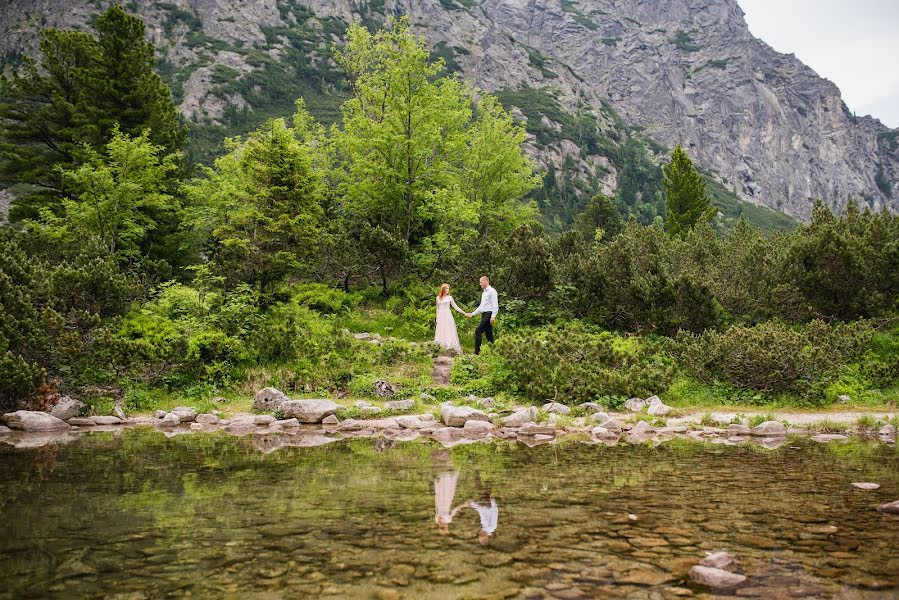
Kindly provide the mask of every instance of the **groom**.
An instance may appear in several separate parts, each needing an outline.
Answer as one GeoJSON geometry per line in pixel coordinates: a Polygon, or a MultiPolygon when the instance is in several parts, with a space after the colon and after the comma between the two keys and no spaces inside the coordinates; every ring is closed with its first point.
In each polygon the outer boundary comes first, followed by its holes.
{"type": "Polygon", "coordinates": [[[476,310],[466,316],[470,318],[475,315],[482,314],[481,321],[475,331],[475,345],[474,354],[479,354],[483,334],[486,334],[487,340],[492,344],[494,343],[493,324],[495,323],[498,310],[498,298],[496,290],[490,285],[488,276],[482,276],[479,281],[481,287],[483,291],[480,304],[476,310]]]}

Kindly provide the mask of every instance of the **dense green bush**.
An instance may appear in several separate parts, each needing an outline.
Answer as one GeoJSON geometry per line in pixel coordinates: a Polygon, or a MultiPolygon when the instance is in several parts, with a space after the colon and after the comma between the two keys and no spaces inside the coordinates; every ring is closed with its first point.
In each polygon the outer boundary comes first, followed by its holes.
{"type": "Polygon", "coordinates": [[[682,367],[693,376],[708,383],[723,382],[735,387],[769,393],[788,393],[809,396],[824,383],[839,377],[840,368],[855,360],[863,353],[873,334],[872,325],[866,322],[829,324],[818,319],[801,328],[771,321],[750,328],[735,326],[721,332],[707,331],[701,334],[682,333],[677,339],[675,353],[682,367]]]}
{"type": "Polygon", "coordinates": [[[552,399],[561,403],[573,405],[610,396],[645,396],[661,392],[670,385],[674,370],[671,360],[649,341],[632,338],[622,338],[607,332],[595,332],[576,323],[568,325],[524,332],[500,338],[496,345],[496,352],[506,363],[505,373],[510,390],[538,402],[552,399]]]}

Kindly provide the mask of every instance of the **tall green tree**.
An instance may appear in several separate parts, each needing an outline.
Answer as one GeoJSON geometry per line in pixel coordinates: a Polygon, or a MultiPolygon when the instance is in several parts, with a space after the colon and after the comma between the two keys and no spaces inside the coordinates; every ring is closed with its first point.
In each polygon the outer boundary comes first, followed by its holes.
{"type": "Polygon", "coordinates": [[[670,164],[663,166],[663,188],[665,193],[667,210],[666,221],[666,229],[670,234],[683,235],[698,223],[711,220],[716,213],[705,191],[705,183],[680,145],[677,145],[672,153],[670,164]]]}
{"type": "Polygon", "coordinates": [[[520,147],[525,135],[493,98],[475,99],[474,90],[456,78],[442,77],[443,60],[431,61],[423,40],[412,35],[404,18],[372,34],[361,25],[349,28],[346,46],[334,53],[350,80],[352,96],[342,107],[343,127],[334,129],[332,137],[338,163],[335,175],[340,196],[341,212],[345,215],[386,294],[391,277],[408,270],[424,278],[461,255],[463,248],[481,232],[498,228],[510,231],[535,211],[519,200],[539,183],[520,147]]]}
{"type": "Polygon", "coordinates": [[[215,167],[187,186],[192,206],[187,222],[189,227],[206,241],[206,249],[214,275],[224,278],[226,287],[233,288],[246,282],[264,294],[271,293],[278,284],[295,275],[301,276],[314,270],[325,231],[323,204],[325,193],[320,171],[315,168],[318,142],[308,128],[311,122],[301,105],[298,111],[302,118],[295,118],[296,127],[290,127],[284,119],[273,119],[252,133],[244,143],[238,138],[229,142],[230,152],[216,161],[215,167]]]}
{"type": "Polygon", "coordinates": [[[22,66],[8,77],[0,77],[0,182],[25,185],[27,192],[18,198],[11,211],[12,220],[36,216],[42,206],[58,210],[67,190],[61,171],[77,167],[89,157],[86,148],[100,153],[118,125],[121,132],[136,138],[148,129],[150,143],[163,148],[164,154],[174,154],[183,149],[187,129],[181,124],[169,89],[154,71],[154,46],[144,39],[144,22],[117,4],[96,18],[93,33],[49,29],[42,31],[39,44],[40,63],[26,57],[22,66]]]}

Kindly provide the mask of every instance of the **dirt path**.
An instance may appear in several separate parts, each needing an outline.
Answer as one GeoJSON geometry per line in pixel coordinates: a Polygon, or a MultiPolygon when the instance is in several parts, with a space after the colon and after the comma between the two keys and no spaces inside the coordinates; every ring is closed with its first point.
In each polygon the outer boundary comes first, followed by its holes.
{"type": "Polygon", "coordinates": [[[453,362],[453,357],[449,355],[441,354],[434,359],[432,374],[432,380],[435,385],[442,386],[448,386],[450,379],[450,374],[453,362]]]}
{"type": "MultiPolygon", "coordinates": [[[[793,412],[770,409],[768,410],[753,410],[739,411],[739,413],[748,417],[771,414],[779,420],[785,420],[791,424],[798,425],[805,425],[826,421],[849,424],[853,424],[861,417],[865,416],[884,420],[893,418],[899,411],[841,411],[793,412]]],[[[698,423],[705,414],[710,414],[715,421],[726,422],[737,416],[738,412],[721,410],[715,411],[704,411],[700,409],[688,409],[690,414],[678,420],[685,423],[690,422],[698,423]]]]}

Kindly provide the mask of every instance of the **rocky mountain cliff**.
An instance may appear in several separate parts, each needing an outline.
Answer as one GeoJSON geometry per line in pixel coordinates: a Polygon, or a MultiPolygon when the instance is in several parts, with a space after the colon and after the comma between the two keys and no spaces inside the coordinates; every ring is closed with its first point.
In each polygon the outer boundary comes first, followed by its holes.
{"type": "MultiPolygon", "coordinates": [[[[736,0],[248,0],[131,0],[125,6],[143,17],[160,52],[160,71],[171,84],[182,112],[194,122],[192,146],[198,159],[208,160],[222,135],[246,131],[273,114],[290,114],[294,98],[304,96],[313,113],[325,122],[336,120],[344,91],[342,77],[330,58],[330,45],[339,41],[348,22],[359,21],[375,27],[391,16],[405,14],[452,71],[493,92],[528,125],[530,153],[547,169],[547,184],[540,201],[556,203],[557,217],[566,222],[594,189],[616,194],[636,214],[649,221],[661,210],[659,160],[680,142],[701,168],[715,177],[722,198],[729,192],[744,200],[806,220],[815,197],[840,210],[850,197],[867,207],[899,209],[899,130],[890,130],[871,117],[854,117],[842,102],[839,90],[792,56],[780,54],[750,34],[736,0]]],[[[10,0],[0,7],[0,47],[7,65],[14,65],[23,52],[34,54],[39,28],[47,26],[85,26],[92,16],[109,5],[108,0],[10,0]]]]}

